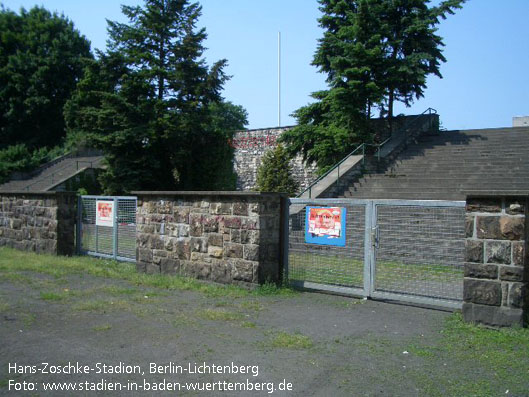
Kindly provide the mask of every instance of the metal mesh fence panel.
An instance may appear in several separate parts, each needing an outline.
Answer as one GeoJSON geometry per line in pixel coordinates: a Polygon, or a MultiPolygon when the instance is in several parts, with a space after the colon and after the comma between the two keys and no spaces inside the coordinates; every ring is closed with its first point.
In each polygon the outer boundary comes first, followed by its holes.
{"type": "Polygon", "coordinates": [[[117,212],[116,221],[113,226],[102,226],[96,224],[96,205],[98,200],[112,201],[114,197],[81,196],[81,225],[80,252],[92,255],[102,255],[135,260],[136,254],[136,198],[118,198],[116,208],[117,212]],[[114,252],[114,236],[115,228],[117,228],[116,242],[118,251],[114,252]]]}
{"type": "Polygon", "coordinates": [[[364,258],[365,221],[365,205],[357,205],[327,202],[323,203],[316,201],[312,203],[296,204],[294,200],[290,207],[289,230],[289,280],[294,281],[303,281],[338,286],[363,288],[364,258]],[[339,207],[346,208],[346,242],[345,247],[311,244],[305,242],[306,218],[306,206],[325,207],[339,207]]]}
{"type": "Polygon", "coordinates": [[[118,241],[117,247],[118,249],[117,256],[128,258],[135,259],[136,255],[136,199],[118,199],[117,227],[118,229],[117,237],[118,241]]]}
{"type": "Polygon", "coordinates": [[[463,286],[465,224],[464,207],[436,207],[416,205],[401,206],[397,205],[377,205],[377,217],[379,244],[376,253],[375,280],[375,291],[403,294],[435,299],[462,300],[463,286]]]}

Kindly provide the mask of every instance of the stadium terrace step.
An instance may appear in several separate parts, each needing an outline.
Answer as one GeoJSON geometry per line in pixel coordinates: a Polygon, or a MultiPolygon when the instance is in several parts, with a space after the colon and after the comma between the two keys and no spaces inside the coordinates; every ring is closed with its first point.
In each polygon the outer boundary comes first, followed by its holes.
{"type": "Polygon", "coordinates": [[[465,200],[465,191],[502,190],[529,190],[529,127],[524,127],[455,131],[448,131],[418,137],[411,143],[390,162],[377,172],[368,172],[353,181],[348,181],[348,186],[343,186],[341,197],[383,199],[465,200]]]}

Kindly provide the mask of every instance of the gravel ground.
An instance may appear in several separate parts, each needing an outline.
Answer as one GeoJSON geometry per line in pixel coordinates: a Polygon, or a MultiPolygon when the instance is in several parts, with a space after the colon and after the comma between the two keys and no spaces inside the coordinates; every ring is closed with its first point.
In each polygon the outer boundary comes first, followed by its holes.
{"type": "MultiPolygon", "coordinates": [[[[435,346],[442,336],[443,325],[450,313],[424,308],[314,293],[298,293],[290,295],[215,297],[197,292],[138,287],[124,281],[77,275],[58,279],[39,274],[18,274],[0,279],[0,394],[14,395],[13,387],[36,387],[34,391],[21,391],[15,395],[84,395],[86,392],[44,392],[45,382],[79,382],[86,388],[107,387],[106,391],[98,391],[97,395],[159,395],[162,387],[181,387],[172,395],[208,395],[371,396],[414,396],[437,395],[436,378],[447,376],[465,376],[462,364],[442,354],[438,357],[420,353],[422,347],[435,346]],[[210,382],[210,390],[195,391],[186,382],[210,382]],[[109,392],[108,384],[121,383],[122,392],[109,392]],[[68,374],[43,373],[57,370],[75,372],[68,374]],[[77,365],[89,367],[83,373],[77,373],[77,365]],[[151,374],[153,366],[165,366],[166,374],[159,368],[151,374]],[[122,373],[125,365],[137,373],[122,373]]],[[[201,383],[195,387],[209,387],[201,383]]]]}

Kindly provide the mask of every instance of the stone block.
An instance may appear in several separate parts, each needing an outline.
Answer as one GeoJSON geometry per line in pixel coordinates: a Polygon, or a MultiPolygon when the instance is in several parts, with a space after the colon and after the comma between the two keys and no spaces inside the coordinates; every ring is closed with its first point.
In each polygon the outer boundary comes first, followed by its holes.
{"type": "Polygon", "coordinates": [[[485,279],[489,279],[494,280],[498,278],[498,265],[485,264],[469,263],[465,263],[464,272],[464,277],[485,279]]]}
{"type": "Polygon", "coordinates": [[[232,216],[234,217],[225,217],[224,220],[224,226],[229,229],[240,229],[241,227],[242,222],[242,218],[237,216],[232,216]]]}
{"type": "Polygon", "coordinates": [[[259,247],[260,246],[256,245],[245,244],[244,246],[243,244],[243,259],[251,261],[259,261],[259,247]]]}
{"type": "Polygon", "coordinates": [[[512,283],[509,289],[509,293],[508,304],[510,307],[519,308],[523,308],[526,298],[527,288],[525,284],[516,282],[517,283],[512,283]]]}
{"type": "Polygon", "coordinates": [[[149,274],[160,274],[161,270],[160,271],[160,266],[152,263],[146,263],[145,270],[146,273],[149,274]]]}
{"type": "Polygon", "coordinates": [[[145,248],[140,248],[139,247],[137,256],[139,261],[147,263],[149,263],[153,261],[153,253],[151,249],[145,248]]]}
{"type": "Polygon", "coordinates": [[[224,246],[224,256],[228,258],[242,258],[243,256],[243,246],[242,244],[232,243],[225,243],[224,246]]]}
{"type": "Polygon", "coordinates": [[[188,207],[183,207],[177,206],[179,207],[174,207],[173,211],[173,215],[176,223],[182,223],[189,224],[190,208],[188,207]]]}
{"type": "Polygon", "coordinates": [[[523,266],[524,264],[525,248],[525,243],[523,242],[513,242],[512,244],[513,256],[513,264],[517,266],[523,266]]]}
{"type": "Polygon", "coordinates": [[[231,215],[232,213],[232,204],[230,203],[212,203],[210,207],[210,214],[227,215],[231,215]]]}
{"type": "Polygon", "coordinates": [[[195,252],[206,253],[208,252],[208,246],[207,237],[199,237],[201,238],[196,237],[192,237],[190,240],[191,252],[195,252]]]}
{"type": "Polygon", "coordinates": [[[485,245],[485,263],[511,264],[511,243],[506,241],[487,241],[485,245]]]}
{"type": "Polygon", "coordinates": [[[208,254],[210,257],[217,258],[222,258],[223,256],[223,252],[224,252],[222,247],[209,246],[208,249],[208,254]]]}
{"type": "Polygon", "coordinates": [[[486,198],[468,198],[466,205],[466,212],[485,212],[498,213],[502,211],[502,205],[501,198],[494,199],[486,198]]]}
{"type": "Polygon", "coordinates": [[[502,238],[510,240],[518,241],[523,239],[525,235],[525,217],[513,217],[501,216],[499,222],[501,234],[502,238]]]}
{"type": "Polygon", "coordinates": [[[248,218],[244,218],[242,219],[241,228],[247,230],[259,230],[260,226],[260,222],[259,218],[249,217],[248,218]]]}
{"type": "Polygon", "coordinates": [[[211,271],[209,279],[216,282],[220,283],[229,284],[232,280],[232,266],[224,261],[214,261],[211,265],[211,271]]]}
{"type": "Polygon", "coordinates": [[[156,212],[159,214],[172,214],[173,212],[173,203],[170,201],[164,200],[160,200],[155,203],[156,208],[156,212]]]}
{"type": "Polygon", "coordinates": [[[500,306],[502,301],[501,286],[501,282],[468,279],[464,279],[464,302],[468,302],[486,305],[500,306]]]}
{"type": "Polygon", "coordinates": [[[241,237],[242,231],[239,229],[231,229],[230,234],[230,241],[234,243],[241,243],[241,237]]]}
{"type": "Polygon", "coordinates": [[[152,249],[164,249],[165,245],[164,241],[161,236],[160,236],[156,234],[151,234],[153,235],[150,235],[149,243],[149,247],[152,249]]]}
{"type": "Polygon", "coordinates": [[[182,260],[188,260],[190,259],[191,247],[190,241],[187,239],[182,238],[178,238],[176,244],[175,253],[175,257],[182,260]]]}
{"type": "Polygon", "coordinates": [[[232,262],[231,261],[232,269],[232,279],[234,280],[243,281],[251,283],[254,279],[254,263],[252,262],[241,260],[237,260],[232,262]]]}
{"type": "Polygon", "coordinates": [[[235,202],[233,205],[233,215],[237,215],[248,216],[249,212],[248,203],[244,202],[235,202]]]}
{"type": "Polygon", "coordinates": [[[474,229],[474,217],[472,216],[466,216],[465,219],[465,233],[467,238],[472,237],[473,237],[474,229]]]}
{"type": "Polygon", "coordinates": [[[194,213],[190,214],[190,230],[189,232],[190,236],[196,237],[200,237],[204,234],[203,233],[202,214],[197,214],[194,213]]]}
{"type": "Polygon", "coordinates": [[[502,327],[523,326],[524,321],[523,316],[523,310],[521,309],[494,306],[490,306],[471,303],[464,303],[462,309],[464,321],[472,323],[477,323],[491,326],[502,327]]]}
{"type": "Polygon", "coordinates": [[[195,262],[194,265],[195,266],[194,273],[195,273],[197,278],[202,279],[209,279],[211,274],[211,265],[210,263],[200,262],[195,262]]]}
{"type": "Polygon", "coordinates": [[[500,228],[500,217],[496,216],[479,216],[476,218],[477,226],[476,225],[477,233],[477,237],[480,239],[502,239],[500,228]]]}
{"type": "Polygon", "coordinates": [[[164,274],[177,274],[179,269],[179,261],[175,259],[167,258],[165,258],[161,260],[160,265],[161,273],[164,274]]]}
{"type": "Polygon", "coordinates": [[[212,246],[221,247],[223,246],[223,242],[224,242],[222,234],[214,233],[212,233],[208,235],[208,245],[212,246]]]}
{"type": "Polygon", "coordinates": [[[505,210],[507,214],[512,215],[523,215],[525,212],[525,202],[521,200],[515,199],[511,199],[507,198],[506,201],[505,210]]]}
{"type": "Polygon", "coordinates": [[[500,279],[503,281],[523,281],[523,275],[524,277],[523,270],[524,270],[522,267],[512,266],[501,266],[500,271],[500,279]]]}
{"type": "Polygon", "coordinates": [[[205,215],[202,217],[202,221],[203,229],[204,233],[209,233],[214,232],[212,233],[217,233],[219,228],[219,219],[217,216],[205,215]]]}
{"type": "Polygon", "coordinates": [[[470,262],[483,263],[483,241],[477,240],[469,240],[468,238],[465,242],[465,261],[470,262]]]}

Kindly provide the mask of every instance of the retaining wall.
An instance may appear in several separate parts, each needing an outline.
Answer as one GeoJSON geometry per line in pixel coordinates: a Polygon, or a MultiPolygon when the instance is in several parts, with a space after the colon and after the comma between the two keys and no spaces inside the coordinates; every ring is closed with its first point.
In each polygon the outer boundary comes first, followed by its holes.
{"type": "Polygon", "coordinates": [[[268,281],[275,282],[280,280],[284,254],[282,242],[286,196],[272,193],[222,192],[133,192],[138,198],[137,221],[137,267],[140,272],[153,273],[179,274],[222,283],[251,285],[268,281]]]}
{"type": "Polygon", "coordinates": [[[75,193],[42,192],[38,193],[22,192],[0,192],[0,246],[6,246],[25,251],[64,255],[72,255],[75,251],[75,230],[76,208],[77,199],[75,193]]]}
{"type": "Polygon", "coordinates": [[[466,213],[466,245],[463,316],[466,321],[498,326],[527,325],[527,311],[529,307],[528,290],[528,277],[527,216],[529,197],[476,196],[467,198],[466,213]]]}

